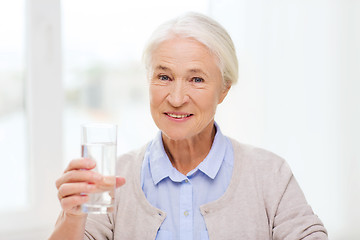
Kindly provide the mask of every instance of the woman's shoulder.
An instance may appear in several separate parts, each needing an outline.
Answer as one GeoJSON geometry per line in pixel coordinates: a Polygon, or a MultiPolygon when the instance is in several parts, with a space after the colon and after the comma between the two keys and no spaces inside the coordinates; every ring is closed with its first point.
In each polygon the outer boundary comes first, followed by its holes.
{"type": "Polygon", "coordinates": [[[138,171],[136,170],[141,168],[140,167],[143,161],[145,153],[147,149],[148,143],[139,148],[130,151],[122,154],[117,158],[116,166],[117,174],[122,174],[134,171],[138,171]]]}
{"type": "Polygon", "coordinates": [[[121,154],[118,158],[119,161],[124,161],[133,160],[134,158],[138,158],[145,154],[145,152],[149,143],[146,144],[136,149],[131,150],[128,152],[121,154]]]}
{"type": "Polygon", "coordinates": [[[256,169],[256,170],[261,172],[278,171],[283,167],[288,168],[288,166],[285,159],[274,153],[268,150],[262,148],[247,144],[241,143],[234,139],[229,138],[232,144],[234,151],[234,160],[240,161],[242,166],[246,165],[250,165],[256,169]]]}
{"type": "Polygon", "coordinates": [[[293,177],[293,174],[285,159],[270,151],[250,145],[240,143],[232,139],[232,142],[234,150],[234,172],[243,177],[238,177],[239,182],[241,179],[249,185],[253,183],[267,196],[266,198],[270,201],[279,199],[268,196],[280,196],[290,181],[293,177]]]}

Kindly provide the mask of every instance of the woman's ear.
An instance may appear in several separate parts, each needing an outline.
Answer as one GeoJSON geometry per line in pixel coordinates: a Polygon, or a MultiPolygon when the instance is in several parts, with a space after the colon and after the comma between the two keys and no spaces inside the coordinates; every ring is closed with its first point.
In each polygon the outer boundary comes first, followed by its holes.
{"type": "Polygon", "coordinates": [[[225,98],[231,87],[231,83],[226,83],[223,88],[220,96],[218,104],[222,103],[225,98]]]}

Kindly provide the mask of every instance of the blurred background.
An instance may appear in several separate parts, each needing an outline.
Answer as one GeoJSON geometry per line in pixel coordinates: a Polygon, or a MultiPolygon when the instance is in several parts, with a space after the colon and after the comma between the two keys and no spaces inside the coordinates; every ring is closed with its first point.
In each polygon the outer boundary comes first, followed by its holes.
{"type": "Polygon", "coordinates": [[[308,201],[327,227],[331,240],[360,240],[360,153],[360,13],[360,0],[184,0],[180,1],[158,0],[135,0],[129,1],[107,0],[0,0],[0,224],[0,239],[8,240],[23,239],[45,239],[52,230],[60,209],[54,183],[70,160],[80,156],[80,125],[89,122],[111,122],[119,125],[119,154],[141,146],[153,138],[157,131],[149,112],[147,84],[141,60],[142,49],[151,32],[162,22],[188,11],[197,11],[211,16],[226,28],[234,40],[239,60],[240,75],[238,84],[232,87],[225,101],[219,106],[216,119],[225,134],[242,142],[265,148],[285,158],[291,167],[308,201]]]}

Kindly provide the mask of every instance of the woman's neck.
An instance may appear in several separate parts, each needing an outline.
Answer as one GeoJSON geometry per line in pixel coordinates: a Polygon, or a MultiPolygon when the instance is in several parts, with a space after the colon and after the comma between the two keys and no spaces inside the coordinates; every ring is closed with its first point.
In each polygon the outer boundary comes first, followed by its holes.
{"type": "Polygon", "coordinates": [[[208,126],[199,134],[188,139],[178,140],[172,140],[163,135],[162,136],[163,141],[165,150],[173,166],[180,172],[185,175],[192,170],[198,166],[205,158],[208,154],[210,150],[216,133],[216,129],[213,123],[208,126]]]}

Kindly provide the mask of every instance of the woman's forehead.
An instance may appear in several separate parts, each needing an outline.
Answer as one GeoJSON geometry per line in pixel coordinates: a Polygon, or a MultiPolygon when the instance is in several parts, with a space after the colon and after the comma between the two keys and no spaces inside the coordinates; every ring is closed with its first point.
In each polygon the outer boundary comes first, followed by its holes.
{"type": "Polygon", "coordinates": [[[161,42],[158,46],[153,52],[152,57],[152,66],[153,70],[162,68],[164,71],[164,68],[169,68],[173,65],[190,65],[191,71],[195,72],[202,68],[210,67],[214,67],[218,65],[217,57],[203,44],[193,39],[187,38],[174,38],[161,42]],[[195,67],[191,67],[192,64],[195,67]]]}
{"type": "Polygon", "coordinates": [[[177,66],[173,66],[171,63],[168,67],[168,65],[162,65],[160,64],[156,66],[154,66],[154,72],[162,72],[166,73],[181,70],[188,74],[191,74],[202,75],[206,77],[210,77],[211,73],[205,68],[200,65],[198,66],[190,63],[188,66],[181,66],[179,69],[177,66]]]}

